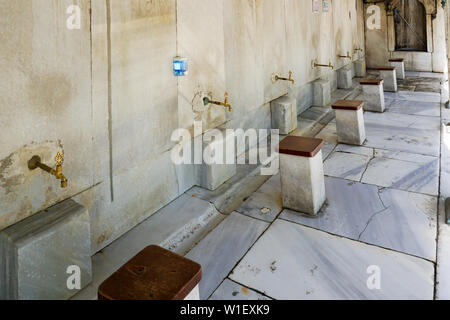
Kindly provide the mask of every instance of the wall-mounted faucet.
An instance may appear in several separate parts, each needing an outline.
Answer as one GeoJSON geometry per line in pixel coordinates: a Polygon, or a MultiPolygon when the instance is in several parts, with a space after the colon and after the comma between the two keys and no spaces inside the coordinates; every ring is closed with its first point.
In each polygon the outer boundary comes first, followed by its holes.
{"type": "Polygon", "coordinates": [[[54,159],[56,164],[56,169],[53,169],[42,163],[40,157],[36,155],[31,158],[28,162],[28,167],[30,170],[34,170],[38,168],[39,168],[49,173],[54,176],[61,181],[61,188],[67,188],[68,181],[64,175],[62,171],[62,164],[64,159],[62,153],[58,152],[54,159]]]}
{"type": "Polygon", "coordinates": [[[229,93],[225,92],[224,97],[224,102],[215,101],[208,98],[209,97],[204,97],[203,100],[204,105],[206,106],[210,104],[212,104],[222,106],[228,109],[229,112],[232,112],[233,110],[232,106],[228,103],[228,94],[229,93]]]}
{"type": "Polygon", "coordinates": [[[312,64],[313,68],[321,67],[330,68],[331,68],[333,71],[334,67],[331,62],[331,60],[328,65],[323,64],[319,64],[314,60],[312,64]]]}
{"type": "Polygon", "coordinates": [[[361,48],[355,48],[354,51],[356,52],[360,51],[361,52],[365,51],[361,48]]]}
{"type": "Polygon", "coordinates": [[[295,80],[292,77],[292,71],[289,71],[289,78],[281,77],[280,77],[277,75],[274,76],[274,78],[275,82],[281,80],[285,81],[289,81],[292,82],[293,86],[295,84],[295,80]]]}
{"type": "Polygon", "coordinates": [[[348,51],[346,56],[340,55],[338,55],[339,58],[348,59],[352,60],[352,57],[350,55],[350,51],[349,53],[348,51]]]}

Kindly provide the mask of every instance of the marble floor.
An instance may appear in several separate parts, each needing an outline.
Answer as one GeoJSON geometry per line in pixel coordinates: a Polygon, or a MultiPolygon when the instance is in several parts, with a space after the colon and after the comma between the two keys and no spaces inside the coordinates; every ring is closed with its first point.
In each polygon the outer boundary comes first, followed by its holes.
{"type": "MultiPolygon", "coordinates": [[[[213,263],[223,265],[229,259],[236,261],[235,252],[247,251],[232,268],[225,266],[220,274],[228,274],[222,279],[216,276],[202,281],[208,282],[205,298],[220,300],[303,299],[307,300],[326,299],[340,300],[345,299],[450,299],[450,227],[444,223],[443,200],[450,195],[450,185],[445,177],[450,175],[450,160],[440,159],[447,146],[450,157],[450,144],[442,141],[442,124],[441,115],[445,110],[440,102],[440,95],[436,89],[439,78],[427,75],[421,83],[421,73],[408,75],[413,79],[403,82],[399,93],[386,93],[386,112],[382,114],[365,112],[367,140],[362,147],[338,144],[335,121],[322,123],[323,129],[315,136],[325,140],[323,155],[327,201],[317,218],[312,218],[302,213],[282,209],[280,175],[274,176],[244,201],[234,214],[244,216],[264,224],[258,230],[264,229],[251,247],[246,235],[237,236],[246,244],[233,248],[222,243],[235,241],[236,233],[211,235],[227,249],[213,246],[214,254],[197,256],[209,267],[213,263]],[[449,190],[444,196],[441,190],[449,190]]],[[[253,240],[256,225],[245,221],[249,237],[253,240]]],[[[311,110],[311,115],[320,114],[319,110],[311,110]]],[[[200,244],[202,252],[207,246],[200,244]]]]}
{"type": "MultiPolygon", "coordinates": [[[[408,80],[401,82],[399,93],[386,93],[386,113],[364,112],[367,140],[361,147],[338,144],[335,122],[330,111],[313,108],[299,117],[300,127],[293,135],[311,135],[324,139],[323,156],[327,200],[317,217],[312,218],[302,213],[283,209],[281,195],[280,176],[260,178],[256,167],[241,167],[234,178],[212,193],[196,186],[152,218],[153,222],[144,223],[94,257],[94,276],[97,284],[120,264],[150,241],[184,255],[202,265],[203,277],[200,283],[200,298],[213,300],[328,299],[386,300],[397,299],[450,299],[450,226],[445,224],[444,200],[450,196],[450,128],[445,126],[450,120],[450,112],[440,103],[441,97],[437,88],[441,76],[433,74],[407,73],[408,80]],[[187,234],[193,234],[184,243],[183,224],[188,224],[187,234]]],[[[353,90],[334,92],[333,98],[353,98],[359,95],[357,85],[353,90]]],[[[82,294],[77,298],[93,298],[95,283],[89,292],[82,294]]],[[[377,75],[369,72],[370,78],[377,75]]]]}

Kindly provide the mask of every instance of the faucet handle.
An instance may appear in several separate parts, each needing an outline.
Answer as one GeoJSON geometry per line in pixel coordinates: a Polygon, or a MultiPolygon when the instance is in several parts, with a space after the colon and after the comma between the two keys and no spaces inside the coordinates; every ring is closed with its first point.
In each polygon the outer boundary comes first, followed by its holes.
{"type": "Polygon", "coordinates": [[[55,157],[54,159],[56,163],[56,165],[62,165],[64,160],[64,157],[62,153],[58,152],[55,157]]]}

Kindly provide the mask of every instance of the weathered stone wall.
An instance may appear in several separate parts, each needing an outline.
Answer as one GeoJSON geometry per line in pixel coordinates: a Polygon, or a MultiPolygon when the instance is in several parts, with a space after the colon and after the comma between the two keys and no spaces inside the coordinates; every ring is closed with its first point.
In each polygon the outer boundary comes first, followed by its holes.
{"type": "Polygon", "coordinates": [[[288,93],[296,96],[300,112],[312,104],[312,81],[321,78],[330,79],[336,88],[336,72],[328,69],[312,69],[311,60],[327,64],[330,60],[337,70],[350,62],[336,56],[350,52],[355,59],[363,55],[353,49],[364,48],[362,0],[329,0],[329,12],[313,13],[311,0],[79,0],[0,0],[0,71],[0,123],[2,127],[0,158],[0,230],[58,202],[71,197],[87,206],[91,217],[92,252],[96,252],[173,200],[194,184],[193,170],[173,165],[169,156],[174,143],[170,141],[172,131],[179,127],[191,129],[194,120],[202,120],[206,129],[217,127],[240,128],[270,128],[270,101],[288,93]],[[27,162],[34,154],[40,155],[45,163],[52,165],[57,150],[65,154],[64,172],[69,179],[69,188],[61,189],[57,180],[42,171],[28,171],[27,162]],[[209,92],[214,99],[221,100],[227,90],[234,110],[231,114],[221,107],[213,107],[200,114],[192,112],[192,101],[197,92],[209,92]],[[188,57],[191,71],[187,77],[175,78],[172,73],[172,58],[177,55],[188,57]],[[81,30],[66,29],[67,9],[72,3],[81,7],[81,30]],[[293,71],[295,86],[271,82],[271,74],[287,75],[289,70],[293,71]]]}

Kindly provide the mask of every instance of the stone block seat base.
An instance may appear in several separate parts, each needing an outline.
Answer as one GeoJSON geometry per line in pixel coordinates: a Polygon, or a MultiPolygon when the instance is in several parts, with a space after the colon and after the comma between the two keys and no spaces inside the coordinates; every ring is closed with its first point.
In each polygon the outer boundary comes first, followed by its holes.
{"type": "Polygon", "coordinates": [[[396,67],[388,66],[384,67],[378,68],[379,73],[380,71],[380,76],[384,81],[384,91],[393,92],[397,92],[397,82],[396,67]]]}
{"type": "Polygon", "coordinates": [[[340,143],[352,145],[362,145],[366,139],[364,116],[363,111],[364,101],[354,100],[340,100],[335,102],[332,107],[336,114],[336,123],[338,139],[340,143]]]}
{"type": "Polygon", "coordinates": [[[404,80],[406,77],[405,72],[404,59],[402,58],[395,58],[393,59],[389,59],[389,62],[391,66],[396,68],[396,75],[397,79],[399,79],[404,80]]]}
{"type": "Polygon", "coordinates": [[[298,122],[297,121],[297,103],[296,99],[288,96],[283,96],[271,102],[272,129],[279,129],[280,134],[288,134],[297,129],[298,122]]]}
{"type": "Polygon", "coordinates": [[[202,270],[200,265],[192,261],[160,247],[152,245],[144,249],[101,284],[98,291],[98,296],[99,300],[199,300],[199,296],[198,285],[201,279],[202,274],[202,270]]]}
{"type": "Polygon", "coordinates": [[[364,106],[364,110],[369,111],[377,112],[381,112],[381,113],[385,111],[385,102],[383,85],[384,81],[383,79],[364,79],[359,82],[363,91],[363,95],[365,104],[364,106]]]}
{"type": "Polygon", "coordinates": [[[323,168],[322,149],[324,141],[320,139],[292,136],[288,136],[280,144],[278,148],[280,155],[281,188],[282,194],[283,207],[306,214],[315,215],[319,212],[326,200],[323,168]]]}

